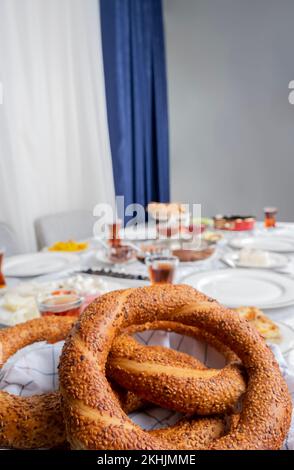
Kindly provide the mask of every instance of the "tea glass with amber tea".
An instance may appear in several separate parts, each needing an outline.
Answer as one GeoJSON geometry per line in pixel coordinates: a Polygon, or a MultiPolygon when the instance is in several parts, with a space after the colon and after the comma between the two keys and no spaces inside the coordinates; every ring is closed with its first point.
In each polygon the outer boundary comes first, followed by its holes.
{"type": "Polygon", "coordinates": [[[118,220],[108,225],[108,242],[111,248],[112,247],[116,247],[121,245],[120,231],[121,227],[121,222],[122,221],[118,220]]]}
{"type": "Polygon", "coordinates": [[[265,207],[264,210],[264,224],[265,228],[272,228],[276,227],[276,220],[277,208],[273,207],[265,207]]]}
{"type": "Polygon", "coordinates": [[[4,256],[4,249],[1,249],[0,247],[0,289],[6,287],[6,283],[4,275],[2,271],[3,262],[4,256]]]}
{"type": "Polygon", "coordinates": [[[148,268],[148,271],[151,284],[172,284],[174,280],[176,268],[179,262],[178,258],[174,256],[156,255],[151,255],[144,260],[148,268]]]}

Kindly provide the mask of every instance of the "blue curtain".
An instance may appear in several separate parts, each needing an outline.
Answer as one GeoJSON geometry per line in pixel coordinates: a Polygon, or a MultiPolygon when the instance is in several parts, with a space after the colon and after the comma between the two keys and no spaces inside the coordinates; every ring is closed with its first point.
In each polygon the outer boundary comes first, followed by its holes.
{"type": "Polygon", "coordinates": [[[125,204],[140,203],[145,206],[150,200],[165,202],[169,201],[169,163],[168,130],[167,95],[164,36],[161,0],[100,0],[102,41],[108,118],[116,194],[125,196],[125,204]]]}

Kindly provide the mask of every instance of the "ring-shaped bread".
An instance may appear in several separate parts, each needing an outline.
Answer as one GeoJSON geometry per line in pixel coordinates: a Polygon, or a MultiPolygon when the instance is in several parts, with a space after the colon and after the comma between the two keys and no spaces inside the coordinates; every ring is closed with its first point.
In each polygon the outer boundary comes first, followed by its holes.
{"type": "MultiPolygon", "coordinates": [[[[61,408],[60,392],[56,392],[26,397],[17,396],[0,390],[0,446],[5,447],[23,449],[64,447],[66,443],[65,429],[61,408]]],[[[0,343],[2,354],[0,365],[4,363],[8,358],[20,349],[37,341],[45,341],[53,343],[64,339],[70,330],[75,320],[74,318],[53,316],[33,320],[16,326],[0,330],[0,343]]],[[[153,431],[157,435],[165,435],[168,439],[181,445],[188,428],[192,431],[190,444],[196,447],[211,441],[215,436],[223,435],[225,431],[224,418],[220,417],[212,417],[205,419],[183,419],[172,428],[172,433],[165,430],[153,431]]],[[[141,407],[145,403],[135,394],[112,383],[113,389],[124,411],[129,413],[141,407]]],[[[177,364],[201,369],[205,369],[204,365],[193,357],[164,348],[156,347],[156,355],[161,354],[166,355],[171,365],[177,364]]],[[[120,344],[120,336],[115,343],[120,344]]],[[[152,347],[144,347],[152,351],[152,347]]]]}
{"type": "Polygon", "coordinates": [[[248,374],[248,383],[243,402],[243,408],[236,428],[204,447],[214,449],[280,449],[289,428],[292,406],[288,389],[272,353],[258,333],[252,327],[233,312],[190,287],[183,285],[157,285],[149,287],[130,289],[108,293],[92,303],[81,316],[66,340],[61,357],[59,370],[63,409],[68,441],[73,449],[164,449],[177,448],[162,438],[158,438],[143,430],[129,419],[122,409],[105,376],[106,361],[115,337],[130,325],[162,320],[175,321],[202,328],[216,337],[234,351],[242,362],[248,374]]]}
{"type": "Polygon", "coordinates": [[[239,360],[234,354],[214,337],[203,330],[174,322],[157,322],[140,326],[134,325],[138,329],[154,329],[171,330],[207,343],[212,346],[222,354],[227,361],[227,365],[221,369],[211,369],[204,367],[197,367],[185,358],[190,357],[192,361],[196,360],[185,354],[180,354],[176,351],[154,346],[150,347],[142,345],[127,334],[123,334],[114,341],[107,362],[107,376],[113,379],[122,386],[132,391],[138,396],[145,400],[156,404],[162,407],[189,414],[206,415],[230,413],[235,409],[236,404],[246,389],[246,385],[243,374],[243,369],[239,360]]]}

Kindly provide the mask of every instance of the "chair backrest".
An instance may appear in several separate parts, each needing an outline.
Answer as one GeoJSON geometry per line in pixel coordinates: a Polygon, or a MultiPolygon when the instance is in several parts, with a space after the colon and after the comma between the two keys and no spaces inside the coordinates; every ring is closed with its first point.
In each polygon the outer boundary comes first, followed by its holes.
{"type": "Polygon", "coordinates": [[[5,250],[5,255],[7,256],[11,256],[20,253],[20,248],[16,235],[12,229],[9,225],[3,222],[0,222],[0,249],[4,248],[5,250]]]}
{"type": "Polygon", "coordinates": [[[37,244],[38,248],[41,249],[52,244],[57,241],[65,241],[71,239],[80,240],[89,238],[93,236],[93,228],[95,219],[91,211],[81,210],[74,210],[40,217],[34,221],[37,244]]]}

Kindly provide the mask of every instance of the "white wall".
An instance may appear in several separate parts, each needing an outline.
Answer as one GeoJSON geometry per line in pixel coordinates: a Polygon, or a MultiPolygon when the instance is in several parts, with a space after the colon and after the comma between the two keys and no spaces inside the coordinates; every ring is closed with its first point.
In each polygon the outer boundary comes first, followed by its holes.
{"type": "Polygon", "coordinates": [[[261,218],[263,205],[277,205],[280,210],[280,219],[294,221],[293,194],[294,162],[294,107],[288,103],[288,82],[294,78],[294,0],[164,0],[169,97],[172,199],[201,203],[203,212],[209,215],[217,213],[254,213],[261,218]]]}

